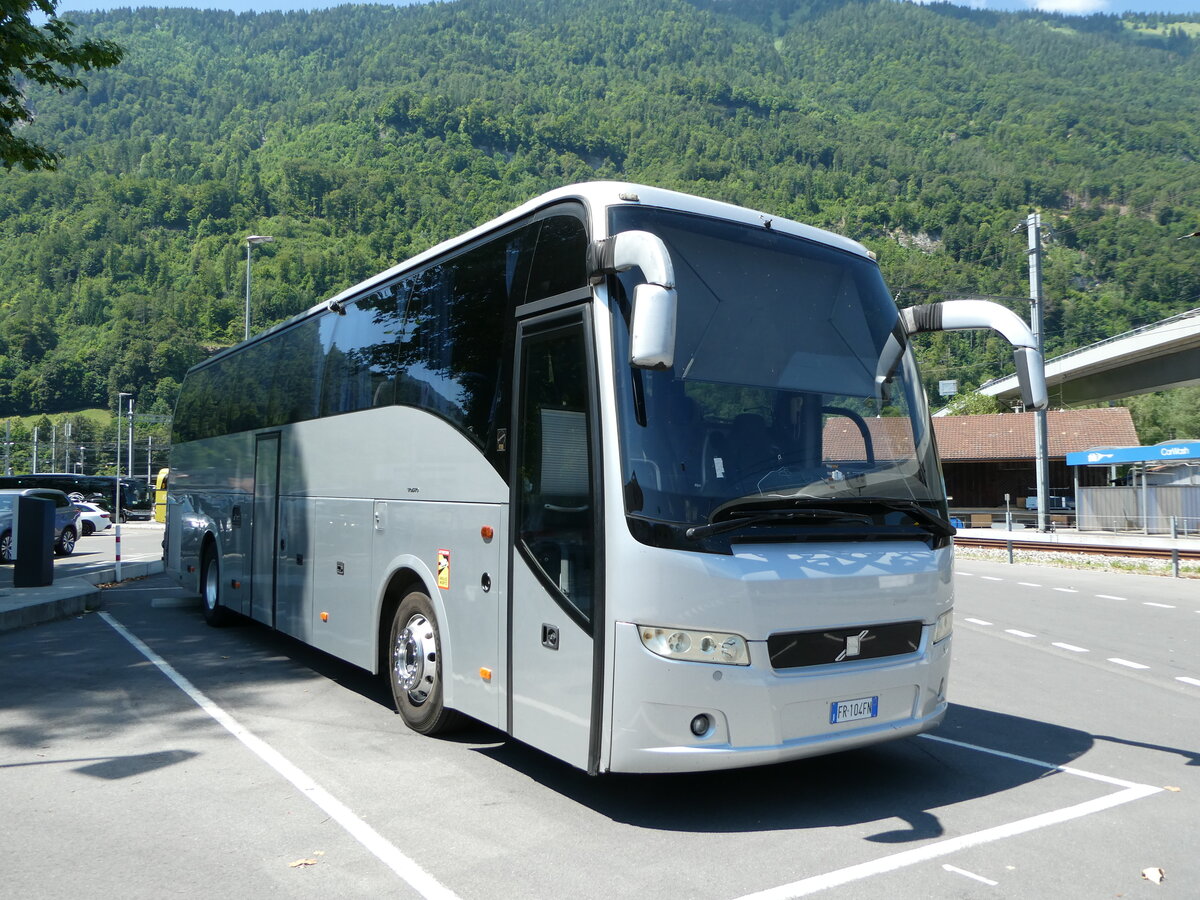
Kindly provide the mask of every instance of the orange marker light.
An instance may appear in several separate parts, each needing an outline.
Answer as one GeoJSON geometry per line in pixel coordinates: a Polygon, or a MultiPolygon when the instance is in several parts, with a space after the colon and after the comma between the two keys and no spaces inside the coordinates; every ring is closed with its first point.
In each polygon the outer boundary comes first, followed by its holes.
{"type": "Polygon", "coordinates": [[[492,677],[492,669],[485,667],[481,667],[479,670],[480,678],[486,682],[490,682],[492,677]]]}
{"type": "Polygon", "coordinates": [[[235,589],[240,589],[241,585],[240,581],[236,580],[231,580],[231,586],[235,589]]]}
{"type": "Polygon", "coordinates": [[[492,526],[481,526],[481,535],[484,540],[489,541],[493,539],[494,535],[494,530],[492,526]]]}
{"type": "Polygon", "coordinates": [[[320,614],[320,618],[322,622],[327,622],[329,617],[329,613],[323,610],[320,614]]]}

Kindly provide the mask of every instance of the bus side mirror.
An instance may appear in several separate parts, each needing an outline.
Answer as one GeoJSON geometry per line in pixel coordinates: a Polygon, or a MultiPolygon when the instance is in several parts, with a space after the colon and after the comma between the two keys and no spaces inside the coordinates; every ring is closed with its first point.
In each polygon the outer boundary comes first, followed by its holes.
{"type": "Polygon", "coordinates": [[[1014,351],[1015,367],[1023,403],[1026,408],[1041,410],[1048,406],[1048,392],[1045,380],[1043,356],[1035,349],[1018,347],[1014,351]]]}
{"type": "Polygon", "coordinates": [[[633,367],[643,369],[671,369],[673,362],[678,300],[670,254],[660,237],[647,232],[635,230],[619,233],[609,238],[594,242],[589,248],[588,271],[593,283],[598,283],[606,276],[639,267],[645,280],[634,289],[633,308],[631,320],[630,362],[633,367]]]}
{"type": "Polygon", "coordinates": [[[656,284],[644,283],[635,287],[631,328],[630,351],[630,363],[634,368],[663,370],[672,368],[676,331],[677,305],[676,290],[656,284]]]}
{"type": "Polygon", "coordinates": [[[1048,396],[1042,355],[1037,349],[1037,342],[1028,325],[1013,312],[994,302],[978,299],[959,299],[921,306],[909,307],[900,311],[901,320],[908,335],[926,332],[980,329],[989,328],[998,332],[1014,347],[1014,361],[1023,401],[1027,408],[1042,410],[1048,406],[1048,396]]]}

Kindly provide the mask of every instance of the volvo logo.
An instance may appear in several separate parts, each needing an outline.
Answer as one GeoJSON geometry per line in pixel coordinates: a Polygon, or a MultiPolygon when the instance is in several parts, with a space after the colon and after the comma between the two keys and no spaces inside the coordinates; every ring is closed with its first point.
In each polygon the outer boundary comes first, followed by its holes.
{"type": "Polygon", "coordinates": [[[869,629],[863,629],[858,635],[846,635],[844,648],[835,659],[835,662],[839,662],[849,658],[860,656],[863,642],[868,639],[869,629]]]}

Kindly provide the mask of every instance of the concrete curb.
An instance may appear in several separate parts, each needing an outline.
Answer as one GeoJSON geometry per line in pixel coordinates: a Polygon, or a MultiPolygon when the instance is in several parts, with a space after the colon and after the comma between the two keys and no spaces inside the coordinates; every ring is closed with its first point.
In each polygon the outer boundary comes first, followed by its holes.
{"type": "MultiPolygon", "coordinates": [[[[114,565],[97,568],[81,575],[56,578],[52,585],[34,588],[0,588],[0,633],[78,615],[102,607],[102,590],[96,585],[113,583],[116,577],[114,565]]],[[[122,581],[164,572],[163,560],[156,561],[122,563],[122,581]]]]}

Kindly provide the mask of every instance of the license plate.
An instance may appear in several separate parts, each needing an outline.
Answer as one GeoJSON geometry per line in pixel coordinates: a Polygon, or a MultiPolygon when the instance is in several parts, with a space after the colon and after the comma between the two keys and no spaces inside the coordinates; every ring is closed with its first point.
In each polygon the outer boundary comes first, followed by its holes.
{"type": "Polygon", "coordinates": [[[874,718],[878,716],[878,696],[868,697],[831,702],[830,720],[831,724],[874,718]]]}

